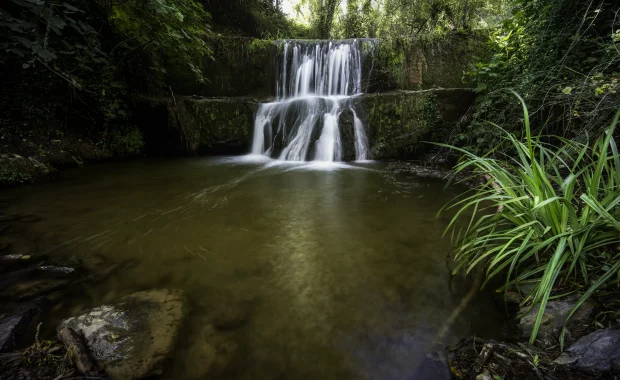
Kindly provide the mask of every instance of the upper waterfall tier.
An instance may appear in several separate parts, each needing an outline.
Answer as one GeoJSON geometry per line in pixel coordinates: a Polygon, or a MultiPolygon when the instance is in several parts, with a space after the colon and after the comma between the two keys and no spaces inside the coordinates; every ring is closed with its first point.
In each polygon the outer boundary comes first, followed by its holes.
{"type": "Polygon", "coordinates": [[[364,93],[363,80],[370,77],[374,60],[375,40],[355,40],[334,41],[282,41],[276,57],[276,85],[278,101],[270,103],[261,104],[255,118],[252,152],[287,161],[302,161],[311,160],[328,162],[351,158],[362,160],[368,159],[368,141],[363,123],[350,100],[350,96],[364,93]],[[345,128],[341,127],[340,120],[344,117],[352,121],[345,128]],[[348,148],[355,148],[355,155],[347,154],[348,148]],[[366,56],[371,56],[373,60],[366,60],[366,56]]]}
{"type": "Polygon", "coordinates": [[[356,39],[333,41],[326,40],[312,41],[293,40],[283,41],[278,59],[276,91],[279,99],[304,97],[309,95],[328,96],[348,96],[364,93],[362,81],[366,55],[374,53],[375,40],[369,39],[356,39]]]}

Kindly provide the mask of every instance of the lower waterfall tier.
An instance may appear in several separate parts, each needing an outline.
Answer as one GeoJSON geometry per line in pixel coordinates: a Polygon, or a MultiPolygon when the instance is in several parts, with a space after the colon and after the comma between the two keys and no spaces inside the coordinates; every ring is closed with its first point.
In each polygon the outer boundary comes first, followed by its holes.
{"type": "Polygon", "coordinates": [[[338,161],[363,160],[368,159],[368,141],[362,121],[358,118],[355,108],[354,97],[335,96],[331,97],[311,96],[270,103],[261,104],[255,119],[252,153],[264,155],[282,160],[293,161],[338,161]]]}
{"type": "MultiPolygon", "coordinates": [[[[174,100],[170,98],[137,98],[136,115],[136,124],[143,133],[150,155],[178,155],[245,154],[255,152],[260,155],[270,149],[269,156],[278,159],[290,140],[296,133],[295,126],[309,112],[306,108],[307,102],[316,102],[322,110],[317,112],[304,160],[314,160],[316,156],[316,143],[322,134],[325,116],[333,107],[333,98],[303,98],[282,102],[258,104],[253,98],[232,98],[178,97],[174,100]],[[256,132],[256,117],[260,113],[265,119],[256,132]],[[285,125],[279,136],[280,120],[284,120],[285,125]],[[269,139],[264,138],[266,133],[272,133],[269,139]]],[[[433,146],[422,141],[445,142],[474,103],[475,93],[469,89],[436,89],[421,91],[397,91],[336,98],[338,105],[338,136],[340,140],[340,161],[356,161],[356,128],[364,128],[368,148],[366,159],[380,160],[387,159],[418,159],[433,146]]]]}

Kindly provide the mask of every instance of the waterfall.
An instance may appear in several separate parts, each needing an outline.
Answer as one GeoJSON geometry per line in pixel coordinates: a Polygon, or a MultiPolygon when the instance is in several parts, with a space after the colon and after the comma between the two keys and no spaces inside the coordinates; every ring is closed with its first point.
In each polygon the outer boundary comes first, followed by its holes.
{"type": "Polygon", "coordinates": [[[355,109],[352,98],[363,93],[363,80],[370,78],[370,71],[364,79],[364,67],[368,66],[368,59],[374,59],[375,41],[368,39],[335,41],[281,41],[276,58],[276,87],[277,101],[260,104],[255,120],[252,154],[261,155],[288,161],[339,161],[353,158],[357,160],[368,160],[368,141],[364,125],[355,109]],[[353,139],[350,144],[343,136],[348,136],[347,132],[341,130],[341,120],[344,111],[350,116],[353,139]]]}
{"type": "Polygon", "coordinates": [[[363,124],[361,120],[357,116],[354,110],[352,110],[354,118],[354,124],[355,144],[356,160],[368,160],[368,155],[367,153],[368,149],[368,143],[367,138],[363,124]]]}

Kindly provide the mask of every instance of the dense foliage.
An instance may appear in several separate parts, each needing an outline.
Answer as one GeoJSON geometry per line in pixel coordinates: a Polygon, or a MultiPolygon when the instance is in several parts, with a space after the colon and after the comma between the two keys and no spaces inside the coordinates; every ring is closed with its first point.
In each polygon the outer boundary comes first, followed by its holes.
{"type": "Polygon", "coordinates": [[[47,150],[34,140],[57,141],[68,135],[82,137],[87,136],[102,148],[114,154],[135,154],[143,145],[140,131],[131,124],[131,98],[137,95],[173,95],[178,78],[206,84],[205,60],[211,60],[213,41],[223,35],[275,38],[304,35],[306,29],[288,21],[279,8],[279,4],[268,0],[219,1],[215,0],[143,0],[127,1],[105,0],[69,0],[57,2],[49,0],[8,0],[0,4],[0,81],[5,89],[0,95],[2,150],[19,144],[18,152],[33,154],[47,150]]]}
{"type": "Polygon", "coordinates": [[[310,23],[312,37],[318,38],[347,38],[370,37],[382,38],[387,47],[402,46],[408,39],[442,35],[447,32],[477,29],[486,30],[489,36],[488,53],[467,72],[464,79],[475,83],[478,96],[475,112],[467,119],[461,130],[453,131],[451,143],[483,154],[502,141],[501,135],[484,122],[489,119],[495,120],[511,131],[520,132],[522,116],[519,107],[507,89],[513,89],[522,94],[532,109],[533,128],[568,137],[575,137],[584,140],[586,136],[599,133],[614,113],[620,101],[617,89],[620,75],[620,0],[350,0],[299,0],[297,9],[310,23]]]}
{"type": "Polygon", "coordinates": [[[456,230],[460,219],[471,211],[468,224],[457,234],[454,256],[459,268],[464,267],[469,271],[479,265],[485,266],[487,281],[499,275],[506,277],[502,290],[519,289],[526,284],[533,285],[523,302],[532,308],[540,304],[530,339],[531,344],[535,341],[550,296],[577,291],[585,292],[575,309],[595,292],[606,288],[614,290],[620,282],[620,258],[617,253],[620,236],[620,158],[613,135],[620,113],[594,143],[580,143],[559,137],[535,136],[531,131],[528,111],[523,102],[523,110],[525,137],[524,141],[496,125],[492,125],[516,154],[496,152],[496,156],[475,154],[463,149],[453,148],[462,153],[463,158],[456,167],[456,172],[469,172],[473,177],[488,179],[467,195],[454,201],[449,207],[458,210],[448,228],[456,230]],[[548,144],[548,140],[555,141],[556,145],[548,144]],[[490,210],[481,216],[479,211],[490,210]]]}
{"type": "Polygon", "coordinates": [[[303,15],[305,9],[311,30],[315,38],[338,38],[379,37],[384,39],[399,38],[408,38],[426,34],[440,34],[447,31],[472,29],[496,23],[507,9],[507,0],[300,0],[297,4],[297,13],[303,15]]]}
{"type": "MultiPolygon", "coordinates": [[[[90,130],[97,135],[102,147],[123,153],[131,153],[139,149],[142,143],[136,128],[127,125],[128,118],[127,99],[130,91],[161,91],[166,85],[167,70],[188,70],[194,73],[197,81],[203,80],[200,67],[203,58],[209,55],[209,49],[205,40],[208,30],[209,16],[195,0],[144,0],[127,2],[76,0],[59,3],[46,0],[8,0],[0,10],[0,61],[4,74],[2,80],[6,89],[1,98],[3,107],[2,124],[13,124],[6,127],[15,128],[16,121],[27,127],[42,126],[42,133],[62,134],[68,125],[79,125],[90,130]]],[[[23,132],[15,129],[14,134],[23,132]]]]}
{"type": "Polygon", "coordinates": [[[306,27],[299,25],[289,19],[282,13],[280,0],[201,0],[206,9],[212,14],[214,23],[218,33],[223,34],[239,36],[256,37],[266,39],[297,38],[310,37],[306,27]]]}
{"type": "Polygon", "coordinates": [[[513,89],[523,95],[533,111],[532,118],[536,129],[568,137],[577,137],[583,141],[587,134],[597,134],[605,127],[620,104],[618,81],[620,73],[620,20],[617,16],[620,6],[620,2],[616,0],[513,0],[514,6],[512,15],[503,21],[499,27],[491,30],[489,44],[490,54],[478,63],[468,75],[476,81],[479,95],[473,120],[473,124],[454,136],[453,142],[482,153],[495,146],[501,139],[499,132],[488,127],[484,120],[494,120],[511,131],[519,132],[522,118],[519,106],[506,89],[513,89]]]}

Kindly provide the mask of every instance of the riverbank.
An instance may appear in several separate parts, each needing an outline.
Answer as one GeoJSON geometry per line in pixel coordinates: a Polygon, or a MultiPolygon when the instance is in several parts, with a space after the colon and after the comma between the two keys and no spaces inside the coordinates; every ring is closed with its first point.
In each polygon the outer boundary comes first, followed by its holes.
{"type": "MultiPolygon", "coordinates": [[[[499,293],[497,302],[506,312],[507,324],[505,336],[501,339],[486,339],[474,336],[464,338],[456,344],[446,347],[452,378],[465,380],[510,379],[614,379],[620,370],[620,322],[616,306],[620,295],[618,291],[596,294],[582,304],[573,315],[573,310],[583,294],[558,289],[554,290],[543,314],[537,338],[533,345],[528,342],[535,323],[538,307],[531,309],[532,285],[524,284],[518,289],[513,289],[504,295],[499,293]]],[[[477,185],[463,176],[455,175],[444,163],[430,159],[425,161],[391,162],[388,167],[398,173],[447,180],[470,187],[477,185]]]]}
{"type": "Polygon", "coordinates": [[[447,347],[448,360],[453,378],[465,380],[510,379],[614,379],[618,372],[620,357],[620,331],[617,321],[608,322],[606,327],[599,321],[601,314],[610,310],[595,300],[586,302],[564,325],[566,320],[581,295],[572,295],[549,301],[545,310],[539,336],[534,344],[529,344],[528,339],[533,327],[537,309],[531,310],[526,306],[520,307],[524,300],[516,293],[508,293],[506,303],[511,320],[515,327],[514,335],[507,337],[506,341],[485,339],[474,336],[464,338],[456,344],[447,347]],[[564,350],[560,347],[560,334],[565,327],[564,350]]]}

